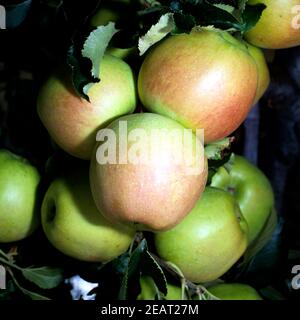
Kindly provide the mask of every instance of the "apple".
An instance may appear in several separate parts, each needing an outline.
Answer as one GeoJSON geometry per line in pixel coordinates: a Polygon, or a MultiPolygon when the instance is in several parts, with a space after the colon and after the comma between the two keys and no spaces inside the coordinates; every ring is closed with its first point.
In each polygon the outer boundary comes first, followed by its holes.
{"type": "Polygon", "coordinates": [[[211,186],[221,188],[228,191],[234,195],[247,222],[249,227],[249,243],[253,242],[258,236],[260,232],[263,228],[269,216],[274,205],[274,196],[272,188],[269,181],[262,171],[260,170],[243,157],[236,155],[235,154],[233,162],[228,172],[224,167],[220,167],[212,179],[211,186]]]}
{"type": "Polygon", "coordinates": [[[38,202],[38,190],[40,182],[40,175],[37,169],[29,163],[29,161],[22,157],[14,154],[2,148],[0,151],[0,232],[0,243],[12,242],[24,239],[33,233],[39,225],[40,221],[38,202]]]}
{"type": "Polygon", "coordinates": [[[255,98],[253,104],[256,104],[264,94],[266,91],[270,83],[270,74],[269,70],[264,54],[261,49],[254,46],[250,44],[245,42],[251,55],[254,59],[257,65],[258,71],[258,84],[256,93],[255,98]]]}
{"type": "Polygon", "coordinates": [[[221,284],[215,285],[207,288],[210,293],[221,300],[263,300],[262,298],[255,289],[250,286],[245,284],[233,283],[223,283],[221,284]]]}
{"type": "MultiPolygon", "coordinates": [[[[153,279],[151,277],[147,276],[142,276],[140,279],[140,283],[141,291],[137,298],[137,300],[154,300],[157,293],[157,289],[153,279]]],[[[181,288],[172,284],[168,282],[167,285],[167,291],[168,289],[167,295],[163,298],[166,300],[181,300],[181,288]]]]}
{"type": "Polygon", "coordinates": [[[55,142],[64,150],[68,153],[76,157],[83,159],[90,159],[96,141],[95,139],[97,130],[119,116],[133,112],[136,105],[136,95],[134,75],[130,67],[122,60],[109,55],[105,55],[101,64],[100,75],[101,81],[92,86],[88,93],[90,102],[78,96],[75,91],[71,83],[70,74],[66,75],[54,74],[48,79],[41,89],[38,97],[37,108],[39,116],[44,125],[55,142]]]}
{"type": "Polygon", "coordinates": [[[94,203],[89,186],[88,172],[88,168],[81,168],[73,172],[68,172],[62,177],[55,179],[51,184],[45,195],[42,205],[42,225],[46,236],[53,246],[65,254],[79,260],[91,262],[107,262],[114,259],[127,250],[134,237],[134,231],[124,227],[115,225],[106,220],[97,209],[94,203]]]}
{"type": "Polygon", "coordinates": [[[260,19],[256,25],[245,34],[246,40],[252,44],[262,48],[271,49],[279,49],[288,48],[300,45],[300,19],[299,0],[249,0],[247,4],[253,5],[261,3],[266,5],[266,9],[264,10],[260,19]]]}
{"type": "Polygon", "coordinates": [[[210,30],[205,29],[200,31],[193,31],[189,34],[172,35],[154,47],[146,57],[140,69],[138,80],[138,93],[143,104],[148,110],[173,118],[188,128],[197,129],[204,129],[206,143],[217,141],[231,134],[245,119],[254,101],[258,83],[258,72],[256,64],[246,45],[232,36],[228,32],[214,29],[210,30]]]}
{"type": "Polygon", "coordinates": [[[238,260],[244,253],[248,244],[247,239],[248,227],[233,196],[223,190],[207,187],[193,209],[179,224],[169,231],[158,233],[154,235],[155,246],[160,257],[177,265],[187,279],[196,283],[203,283],[216,280],[229,270],[238,260]]]}
{"type": "Polygon", "coordinates": [[[157,231],[166,230],[172,228],[190,212],[204,189],[207,179],[207,160],[204,155],[202,142],[192,132],[173,120],[160,115],[148,113],[141,113],[121,117],[109,125],[106,129],[111,137],[104,144],[101,140],[94,150],[94,154],[91,160],[90,175],[91,190],[97,207],[107,219],[113,222],[133,226],[139,230],[157,231]],[[104,156],[107,145],[111,151],[116,147],[118,154],[115,158],[105,159],[104,156]],[[180,138],[189,132],[192,149],[188,143],[180,143],[180,138]],[[184,158],[186,154],[190,154],[190,158],[184,158]]]}

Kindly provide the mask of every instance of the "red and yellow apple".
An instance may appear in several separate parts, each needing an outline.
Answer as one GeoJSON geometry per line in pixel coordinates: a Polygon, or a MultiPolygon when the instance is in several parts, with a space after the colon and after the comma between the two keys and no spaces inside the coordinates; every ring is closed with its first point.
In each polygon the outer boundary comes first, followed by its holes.
{"type": "Polygon", "coordinates": [[[92,86],[88,93],[90,102],[77,95],[71,83],[70,75],[63,75],[55,74],[50,77],[43,86],[40,91],[37,104],[39,117],[55,142],[64,150],[68,153],[76,157],[84,159],[90,159],[93,148],[96,142],[96,133],[98,129],[120,116],[133,112],[136,105],[136,87],[133,73],[129,65],[120,59],[109,55],[105,55],[101,64],[100,73],[101,81],[92,86]]]}
{"type": "Polygon", "coordinates": [[[91,161],[90,174],[91,189],[96,205],[106,218],[112,222],[130,225],[142,230],[157,231],[166,230],[172,228],[187,215],[196,203],[205,187],[207,176],[207,161],[203,152],[202,142],[190,131],[190,135],[193,151],[188,143],[178,144],[180,138],[176,134],[184,135],[188,130],[172,119],[156,114],[144,113],[124,116],[116,120],[107,127],[108,133],[107,141],[101,141],[96,147],[91,161]],[[106,161],[105,157],[106,151],[113,151],[116,143],[117,155],[114,161],[106,161]],[[180,160],[180,156],[190,154],[191,157],[180,160]],[[127,132],[123,132],[122,125],[126,126],[127,132]],[[172,139],[172,133],[176,133],[175,139],[172,139]]]}
{"type": "Polygon", "coordinates": [[[138,92],[143,105],[149,110],[169,117],[192,129],[204,129],[206,144],[223,138],[232,133],[245,119],[254,101],[258,84],[258,71],[256,63],[245,44],[224,31],[214,29],[210,30],[202,29],[186,34],[172,35],[154,47],[146,57],[140,70],[138,81],[138,92]]]}
{"type": "Polygon", "coordinates": [[[261,17],[257,24],[245,34],[246,40],[252,44],[262,48],[271,49],[280,49],[292,47],[300,45],[300,4],[299,0],[249,0],[248,4],[252,5],[259,4],[265,4],[266,8],[262,13],[261,17]]]}

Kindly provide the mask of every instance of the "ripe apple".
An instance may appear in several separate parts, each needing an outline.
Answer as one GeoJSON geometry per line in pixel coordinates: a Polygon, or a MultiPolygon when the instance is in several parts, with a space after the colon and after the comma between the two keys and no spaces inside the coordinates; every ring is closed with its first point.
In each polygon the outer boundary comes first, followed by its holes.
{"type": "Polygon", "coordinates": [[[100,75],[101,81],[93,86],[88,93],[90,102],[78,96],[71,84],[69,74],[62,77],[57,74],[52,75],[46,82],[40,91],[38,99],[38,113],[42,122],[55,142],[65,151],[76,157],[84,159],[90,159],[95,142],[96,133],[98,129],[119,116],[133,112],[136,105],[136,94],[134,76],[132,71],[128,65],[120,59],[109,55],[105,55],[101,64],[101,68],[100,75]]]}
{"type": "Polygon", "coordinates": [[[157,231],[166,230],[173,227],[188,214],[195,204],[204,189],[207,178],[207,160],[204,155],[201,141],[194,134],[175,121],[160,115],[148,113],[141,113],[121,117],[106,127],[113,139],[108,139],[105,143],[101,142],[96,147],[91,162],[90,175],[91,189],[96,205],[106,218],[114,222],[134,226],[140,230],[157,231]],[[103,160],[106,145],[113,149],[116,147],[118,154],[114,162],[103,160]],[[189,131],[193,150],[191,150],[188,143],[180,143],[180,138],[189,131]],[[177,155],[185,157],[189,153],[189,158],[180,159],[177,155]],[[125,133],[121,126],[126,125],[125,133]]]}
{"type": "Polygon", "coordinates": [[[106,262],[115,258],[127,250],[134,236],[134,231],[121,226],[116,226],[107,221],[96,208],[90,191],[88,175],[88,169],[85,170],[81,169],[76,172],[69,172],[64,176],[53,181],[45,195],[42,206],[42,225],[45,233],[50,242],[59,250],[65,254],[80,260],[92,262],[106,262]]]}
{"type": "Polygon", "coordinates": [[[262,298],[255,289],[248,285],[244,284],[235,283],[229,284],[231,283],[223,283],[221,284],[215,285],[207,288],[209,292],[221,300],[263,300],[262,298]]]}
{"type": "Polygon", "coordinates": [[[16,155],[6,150],[2,149],[0,152],[0,242],[12,242],[24,239],[33,233],[40,223],[38,203],[38,188],[40,181],[40,176],[36,168],[31,165],[25,158],[16,155]]]}
{"type": "Polygon", "coordinates": [[[279,49],[292,47],[300,45],[300,19],[299,12],[300,14],[299,5],[299,0],[249,0],[247,4],[254,5],[260,3],[265,4],[266,8],[263,12],[261,17],[257,24],[245,34],[246,40],[252,44],[262,48],[273,49],[279,49]]]}
{"type": "Polygon", "coordinates": [[[193,31],[189,34],[183,34],[170,36],[155,47],[151,51],[146,57],[141,67],[138,79],[138,90],[140,98],[145,107],[151,111],[173,118],[185,126],[194,129],[204,129],[206,143],[213,142],[229,135],[244,121],[254,101],[258,83],[258,72],[256,64],[247,47],[243,42],[236,39],[227,32],[219,30],[203,30],[201,31],[193,31]]]}
{"type": "MultiPolygon", "coordinates": [[[[152,278],[148,276],[142,276],[140,279],[140,283],[141,291],[137,298],[137,300],[154,300],[157,293],[156,285],[155,284],[152,278]]],[[[168,282],[167,285],[168,292],[166,296],[164,298],[167,300],[181,300],[181,288],[172,284],[168,282]]]]}
{"type": "Polygon", "coordinates": [[[235,155],[234,160],[229,172],[224,167],[220,167],[216,174],[212,178],[211,186],[221,188],[228,191],[234,195],[247,222],[249,227],[249,243],[255,240],[264,226],[269,216],[274,205],[274,196],[272,188],[269,181],[262,171],[241,156],[235,155]]]}
{"type": "Polygon", "coordinates": [[[248,48],[249,52],[254,59],[257,65],[258,71],[258,84],[256,93],[255,98],[253,104],[256,104],[264,94],[266,91],[270,83],[270,75],[269,70],[264,54],[261,49],[251,45],[251,44],[247,43],[246,44],[248,48]]]}
{"type": "Polygon", "coordinates": [[[247,224],[241,213],[238,205],[232,195],[219,189],[207,187],[203,193],[202,197],[196,204],[190,213],[174,228],[165,232],[155,234],[154,238],[157,251],[160,257],[177,265],[187,279],[197,283],[202,283],[215,280],[221,276],[231,268],[243,254],[247,247],[247,224]]]}

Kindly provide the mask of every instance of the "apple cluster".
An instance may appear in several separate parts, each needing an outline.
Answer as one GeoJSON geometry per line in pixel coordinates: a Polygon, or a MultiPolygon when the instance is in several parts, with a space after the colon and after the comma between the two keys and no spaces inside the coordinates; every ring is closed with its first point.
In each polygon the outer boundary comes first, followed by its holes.
{"type": "MultiPolygon", "coordinates": [[[[208,184],[208,163],[204,154],[202,168],[193,174],[186,174],[188,164],[176,162],[172,154],[178,146],[170,141],[163,147],[156,145],[157,160],[164,152],[164,161],[158,161],[154,164],[132,163],[98,163],[96,153],[103,141],[96,142],[97,132],[105,127],[115,134],[118,149],[120,122],[126,121],[129,134],[138,129],[149,134],[153,129],[180,130],[191,129],[196,143],[205,145],[214,143],[232,134],[244,121],[253,105],[262,97],[270,82],[269,71],[261,48],[284,48],[300,44],[300,33],[292,28],[287,13],[297,1],[264,1],[254,0],[249,3],[264,2],[267,6],[258,24],[245,35],[245,40],[235,38],[229,32],[211,28],[194,30],[188,34],[171,35],[160,42],[147,53],[137,76],[129,65],[119,56],[125,52],[110,49],[101,62],[100,75],[101,81],[92,86],[88,92],[89,101],[79,97],[72,85],[71,74],[67,68],[55,72],[49,77],[40,90],[37,105],[38,115],[53,140],[62,150],[75,157],[85,160],[85,165],[69,172],[51,182],[40,207],[37,198],[40,176],[36,169],[24,159],[4,150],[0,151],[0,242],[11,242],[23,239],[31,234],[38,227],[40,216],[43,229],[50,242],[59,250],[69,256],[85,261],[105,263],[114,259],[127,250],[134,238],[136,231],[149,231],[153,233],[157,254],[163,259],[177,265],[187,279],[195,283],[204,283],[216,280],[228,271],[244,254],[248,246],[255,242],[265,225],[274,206],[274,196],[270,183],[263,173],[241,156],[235,155],[229,166],[221,166],[208,184]],[[204,129],[204,141],[200,141],[195,133],[199,129],[204,129]],[[148,112],[134,112],[140,103],[148,112]],[[275,23],[283,25],[274,32],[269,32],[275,23]]],[[[212,289],[213,294],[225,299],[235,290],[230,287],[212,289]]],[[[254,299],[261,299],[251,288],[243,287],[242,291],[254,299]]],[[[151,280],[144,279],[141,288],[145,287],[141,299],[151,288],[151,280]]],[[[193,158],[193,165],[198,166],[197,159],[193,158]]]]}

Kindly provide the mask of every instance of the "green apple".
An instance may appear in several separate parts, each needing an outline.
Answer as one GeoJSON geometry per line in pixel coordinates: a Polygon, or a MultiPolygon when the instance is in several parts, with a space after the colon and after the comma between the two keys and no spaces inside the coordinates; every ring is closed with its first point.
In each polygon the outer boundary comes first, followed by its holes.
{"type": "Polygon", "coordinates": [[[266,8],[263,12],[261,17],[257,24],[244,35],[247,41],[259,47],[269,49],[280,49],[292,47],[300,45],[300,33],[299,29],[300,25],[300,12],[299,7],[300,3],[299,0],[249,0],[248,4],[252,5],[259,4],[265,4],[266,8]]]}
{"type": "Polygon", "coordinates": [[[154,238],[157,251],[160,257],[177,265],[187,279],[197,283],[203,283],[215,280],[220,277],[232,267],[244,253],[248,244],[247,239],[248,227],[233,196],[223,190],[207,187],[203,193],[202,197],[196,204],[190,213],[175,227],[168,231],[155,234],[154,238]]]}
{"type": "Polygon", "coordinates": [[[110,124],[105,130],[109,134],[102,139],[96,147],[91,161],[90,174],[91,189],[96,205],[106,218],[113,222],[130,225],[140,230],[157,231],[166,230],[172,228],[188,214],[195,204],[205,187],[207,179],[207,160],[204,154],[202,142],[194,134],[172,119],[160,115],[148,113],[141,113],[121,117],[110,124]],[[192,150],[189,143],[180,143],[180,139],[189,132],[192,150]],[[184,157],[189,154],[189,159],[184,157]]]}
{"type": "Polygon", "coordinates": [[[45,233],[49,241],[60,251],[67,255],[80,260],[92,262],[107,262],[115,258],[126,251],[134,237],[134,231],[121,226],[116,226],[106,220],[97,209],[93,201],[89,186],[88,171],[81,168],[75,172],[69,172],[64,176],[53,181],[45,195],[42,206],[42,225],[45,233]]]}
{"type": "Polygon", "coordinates": [[[38,189],[40,181],[40,176],[37,169],[30,164],[27,160],[6,150],[2,149],[0,152],[0,232],[0,242],[11,242],[21,240],[31,235],[38,226],[40,221],[38,202],[38,189]]]}
{"type": "Polygon", "coordinates": [[[249,243],[253,242],[258,236],[260,232],[263,228],[269,216],[274,205],[274,196],[272,188],[269,181],[261,170],[260,170],[243,157],[236,155],[229,171],[227,171],[224,167],[220,167],[212,179],[211,186],[221,188],[228,191],[234,195],[249,226],[249,243]]]}
{"type": "Polygon", "coordinates": [[[188,34],[173,35],[164,40],[152,49],[146,56],[139,73],[138,82],[138,92],[142,103],[149,110],[172,118],[189,128],[195,129],[204,129],[206,143],[217,141],[231,134],[245,119],[254,102],[258,83],[258,71],[256,63],[245,44],[224,31],[212,30],[193,31],[188,34]]]}
{"type": "MultiPolygon", "coordinates": [[[[142,276],[140,279],[140,283],[141,291],[137,298],[137,300],[154,300],[157,293],[157,289],[153,279],[151,277],[147,276],[142,276]]],[[[181,288],[170,283],[167,283],[167,290],[168,290],[167,294],[164,298],[167,300],[181,300],[181,288]]]]}
{"type": "Polygon", "coordinates": [[[207,288],[209,292],[221,300],[263,300],[262,298],[255,289],[250,286],[245,284],[233,283],[231,284],[227,283],[224,283],[213,286],[207,288]]]}
{"type": "Polygon", "coordinates": [[[120,59],[109,55],[105,55],[101,64],[100,75],[101,81],[92,86],[88,93],[90,99],[90,103],[77,95],[71,83],[70,74],[66,75],[53,74],[46,82],[41,89],[39,95],[37,104],[39,117],[45,126],[53,140],[64,150],[73,156],[84,159],[90,159],[96,140],[96,133],[98,129],[119,116],[133,112],[136,105],[136,93],[134,76],[130,66],[120,59]]]}
{"type": "Polygon", "coordinates": [[[258,71],[258,84],[255,98],[253,104],[256,104],[264,94],[266,91],[270,83],[270,74],[269,70],[263,51],[259,48],[255,47],[248,43],[246,43],[246,44],[251,55],[254,59],[257,65],[258,71]]]}

